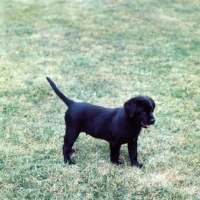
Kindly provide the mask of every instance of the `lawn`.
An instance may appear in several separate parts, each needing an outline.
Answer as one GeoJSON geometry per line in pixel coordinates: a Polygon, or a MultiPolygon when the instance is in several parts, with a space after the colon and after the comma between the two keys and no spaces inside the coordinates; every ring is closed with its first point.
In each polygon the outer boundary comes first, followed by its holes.
{"type": "Polygon", "coordinates": [[[29,0],[0,0],[0,121],[0,199],[59,199],[82,200],[105,199],[112,200],[167,199],[189,199],[200,200],[200,0],[168,0],[164,1],[156,0],[125,0],[121,1],[107,0],[85,0],[63,1],[43,0],[39,1],[29,0]],[[109,146],[106,142],[89,137],[82,133],[74,145],[76,152],[72,158],[78,163],[74,165],[63,164],[62,151],[63,137],[65,129],[64,113],[67,108],[61,100],[54,93],[46,80],[46,76],[51,77],[62,91],[70,98],[79,101],[85,101],[107,107],[115,107],[122,106],[125,101],[138,94],[149,95],[155,100],[157,106],[155,112],[156,124],[149,129],[143,130],[139,138],[139,161],[144,164],[144,168],[140,169],[130,166],[126,144],[122,146],[120,159],[124,161],[124,165],[116,166],[109,162],[109,146]]]}

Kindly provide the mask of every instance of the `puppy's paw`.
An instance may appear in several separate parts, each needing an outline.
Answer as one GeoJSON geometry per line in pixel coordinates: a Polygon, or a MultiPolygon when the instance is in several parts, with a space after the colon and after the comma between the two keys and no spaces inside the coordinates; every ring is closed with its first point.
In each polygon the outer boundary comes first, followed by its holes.
{"type": "Polygon", "coordinates": [[[65,157],[64,160],[65,165],[68,161],[65,157]]]}
{"type": "Polygon", "coordinates": [[[118,161],[118,162],[114,164],[119,165],[123,165],[125,163],[121,161],[118,161]]]}
{"type": "Polygon", "coordinates": [[[71,149],[70,154],[71,155],[76,152],[74,149],[71,149]]]}
{"type": "Polygon", "coordinates": [[[70,160],[68,163],[70,164],[68,165],[75,165],[77,163],[75,162],[70,160]]]}
{"type": "Polygon", "coordinates": [[[131,166],[135,166],[139,168],[142,168],[143,166],[144,165],[140,163],[136,161],[136,162],[131,163],[131,166]]]}
{"type": "Polygon", "coordinates": [[[70,165],[77,164],[75,162],[70,159],[71,160],[69,160],[65,158],[64,157],[64,161],[65,165],[67,163],[70,165]]]}
{"type": "Polygon", "coordinates": [[[121,165],[125,163],[121,161],[120,161],[111,161],[112,163],[116,165],[121,165]]]}

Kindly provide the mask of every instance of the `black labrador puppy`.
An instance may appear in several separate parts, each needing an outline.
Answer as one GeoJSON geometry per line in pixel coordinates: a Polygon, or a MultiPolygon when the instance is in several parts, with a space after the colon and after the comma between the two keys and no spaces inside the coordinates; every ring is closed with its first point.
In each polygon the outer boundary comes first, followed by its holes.
{"type": "Polygon", "coordinates": [[[106,108],[99,106],[83,102],[76,102],[68,98],[57,88],[55,84],[51,79],[47,77],[47,79],[54,91],[58,96],[68,107],[68,109],[65,114],[66,132],[64,138],[63,152],[64,158],[64,163],[74,164],[70,157],[71,153],[73,152],[72,147],[75,141],[79,137],[80,132],[84,132],[96,138],[105,140],[109,142],[110,146],[110,159],[112,163],[119,164],[123,164],[119,160],[120,149],[121,145],[127,143],[128,145],[128,150],[130,158],[131,165],[141,168],[143,166],[137,160],[137,140],[142,128],[148,128],[155,123],[155,119],[153,113],[155,107],[155,103],[150,97],[146,96],[137,96],[125,102],[123,107],[115,108],[106,108]]]}

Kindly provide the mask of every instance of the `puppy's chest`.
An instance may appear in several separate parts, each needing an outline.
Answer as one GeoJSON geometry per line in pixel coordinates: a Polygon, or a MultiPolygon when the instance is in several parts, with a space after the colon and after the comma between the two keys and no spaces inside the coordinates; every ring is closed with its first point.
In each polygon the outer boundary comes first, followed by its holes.
{"type": "Polygon", "coordinates": [[[141,128],[136,128],[134,129],[127,129],[125,133],[126,137],[130,139],[133,139],[138,137],[141,131],[141,128]]]}
{"type": "Polygon", "coordinates": [[[139,135],[140,133],[140,131],[136,133],[137,132],[133,132],[129,131],[128,132],[124,132],[123,134],[118,135],[118,138],[117,138],[120,143],[123,144],[133,141],[135,141],[139,135]]]}

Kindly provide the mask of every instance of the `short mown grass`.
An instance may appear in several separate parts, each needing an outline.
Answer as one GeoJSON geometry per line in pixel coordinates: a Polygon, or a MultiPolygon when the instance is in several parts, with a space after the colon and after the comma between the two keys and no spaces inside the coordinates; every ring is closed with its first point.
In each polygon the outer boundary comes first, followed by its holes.
{"type": "Polygon", "coordinates": [[[92,0],[59,1],[47,0],[36,1],[32,0],[1,0],[0,5],[0,98],[1,125],[0,136],[0,199],[100,199],[111,199],[115,200],[136,199],[200,199],[200,36],[200,4],[198,0],[185,1],[177,0],[173,1],[145,0],[136,1],[92,0]],[[51,77],[68,97],[80,101],[85,101],[107,107],[122,106],[125,101],[135,95],[142,94],[151,96],[157,104],[155,115],[157,120],[156,124],[147,130],[143,130],[139,138],[139,159],[146,167],[139,169],[130,166],[126,145],[122,146],[121,159],[126,163],[121,166],[112,165],[109,161],[109,147],[107,143],[81,134],[74,146],[77,152],[72,157],[78,164],[71,166],[63,164],[62,150],[63,138],[65,128],[63,119],[66,106],[55,95],[46,80],[47,75],[51,77]]]}

